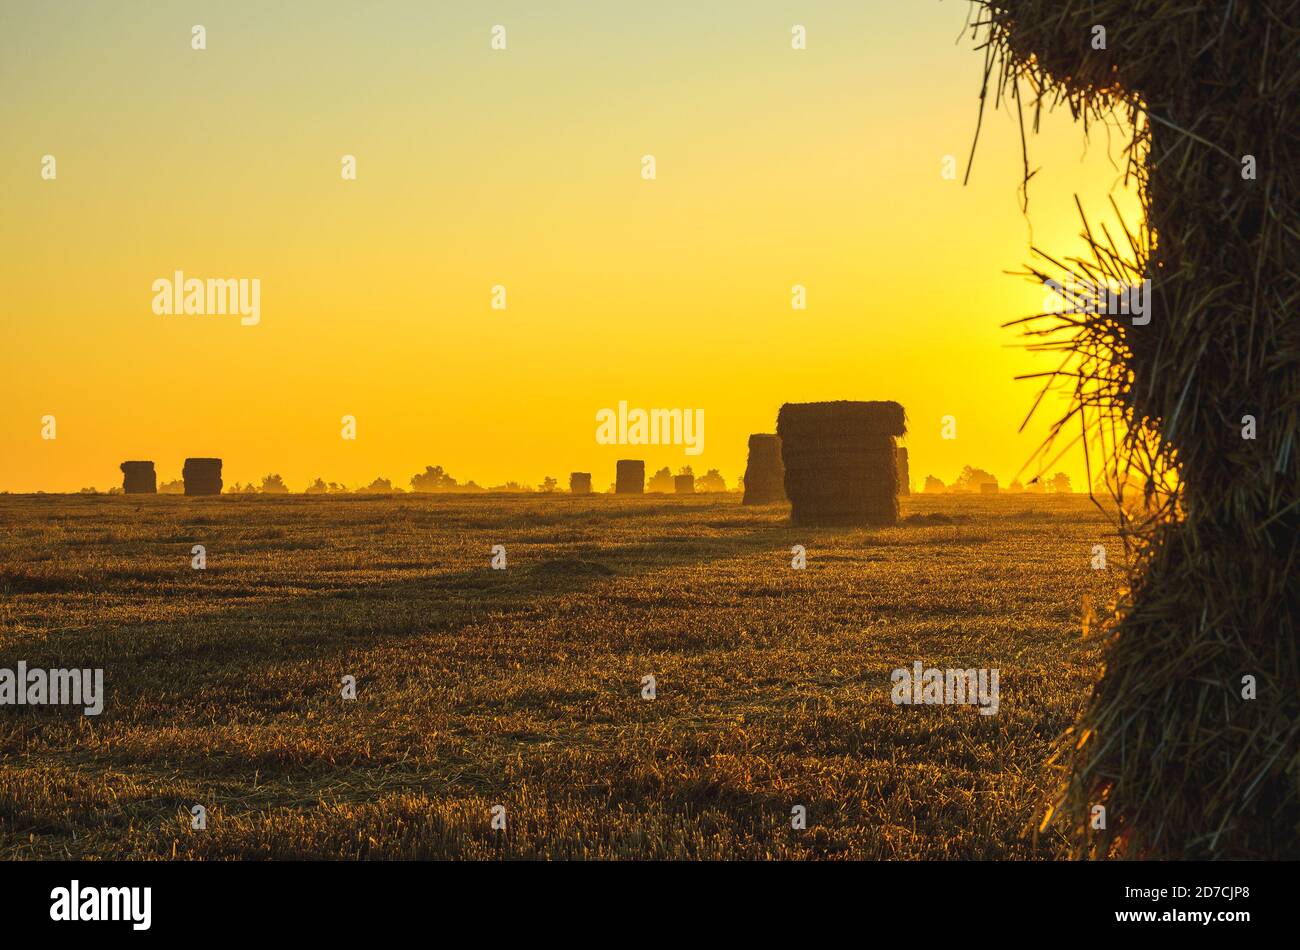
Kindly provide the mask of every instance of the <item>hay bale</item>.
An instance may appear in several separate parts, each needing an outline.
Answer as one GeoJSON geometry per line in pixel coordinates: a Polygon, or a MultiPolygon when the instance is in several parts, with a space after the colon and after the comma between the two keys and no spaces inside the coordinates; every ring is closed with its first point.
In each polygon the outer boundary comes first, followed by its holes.
{"type": "Polygon", "coordinates": [[[643,494],[645,486],[645,464],[643,460],[617,460],[616,465],[616,494],[643,494]]]}
{"type": "Polygon", "coordinates": [[[154,461],[126,461],[120,464],[120,469],[123,474],[123,494],[141,494],[156,493],[157,487],[154,461]]]}
{"type": "Polygon", "coordinates": [[[999,491],[999,485],[995,482],[981,482],[979,485],[979,490],[981,494],[997,494],[999,491]]]}
{"type": "Polygon", "coordinates": [[[222,492],[223,483],[221,478],[222,460],[218,458],[186,458],[183,468],[184,492],[187,496],[218,495],[222,492]]]}
{"type": "Polygon", "coordinates": [[[592,491],[592,477],[591,473],[581,472],[572,472],[569,480],[570,492],[573,494],[590,494],[592,491]]]}
{"type": "Polygon", "coordinates": [[[777,431],[785,473],[784,486],[792,506],[791,518],[795,524],[822,525],[896,524],[898,517],[898,473],[894,437],[906,433],[904,408],[896,402],[864,402],[840,401],[783,405],[778,415],[777,431]]]}
{"type": "Polygon", "coordinates": [[[744,488],[743,505],[758,505],[787,502],[784,484],[785,473],[782,461],[780,440],[775,434],[753,434],[749,437],[747,466],[744,475],[744,488]]]}
{"type": "Polygon", "coordinates": [[[898,474],[898,494],[903,496],[910,495],[910,473],[908,451],[906,447],[899,446],[896,451],[896,459],[898,474]]]}
{"type": "Polygon", "coordinates": [[[1088,252],[1081,260],[1047,249],[1029,270],[1035,280],[1096,277],[1130,286],[1151,279],[1149,323],[1140,324],[1108,308],[1023,319],[1034,348],[1060,350],[1064,358],[1043,390],[1072,389],[1072,402],[1052,432],[1077,428],[1103,448],[1102,473],[1119,485],[1132,478],[1143,494],[1135,520],[1126,521],[1133,496],[1116,492],[1122,529],[1136,556],[1114,616],[1107,618],[1103,675],[1059,752],[1070,770],[1045,821],[1068,836],[1079,856],[1198,860],[1295,859],[1300,856],[1300,692],[1300,508],[1300,413],[1300,322],[1297,312],[1295,214],[1300,203],[1300,57],[1295,56],[1297,4],[1136,4],[1126,0],[984,0],[972,22],[986,57],[985,90],[1020,111],[1020,90],[1034,90],[1025,115],[1044,104],[1066,104],[1074,117],[1100,124],[1117,117],[1132,129],[1129,174],[1139,183],[1143,220],[1125,233],[1083,223],[1088,252]],[[1085,39],[1097,23],[1123,39],[1098,50],[1085,39]],[[1259,686],[1258,700],[1244,700],[1242,677],[1249,672],[1259,686]],[[1245,413],[1260,416],[1257,438],[1242,437],[1245,413]],[[1092,826],[1091,809],[1106,805],[1106,828],[1092,826]],[[1252,176],[1244,175],[1247,154],[1259,160],[1252,176]]]}
{"type": "Polygon", "coordinates": [[[680,474],[674,477],[674,491],[678,494],[693,494],[695,491],[695,479],[693,474],[680,474]]]}

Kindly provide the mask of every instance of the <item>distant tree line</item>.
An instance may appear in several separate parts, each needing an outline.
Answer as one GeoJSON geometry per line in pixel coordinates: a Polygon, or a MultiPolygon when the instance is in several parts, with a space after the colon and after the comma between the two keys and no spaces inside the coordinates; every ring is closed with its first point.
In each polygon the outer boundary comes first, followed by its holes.
{"type": "MultiPolygon", "coordinates": [[[[413,493],[463,493],[484,492],[507,493],[555,493],[563,491],[556,476],[546,476],[539,485],[533,486],[515,481],[484,487],[472,481],[460,482],[441,466],[428,465],[408,479],[409,490],[413,493]]],[[[303,490],[305,494],[401,494],[409,491],[384,477],[378,477],[367,485],[354,488],[318,477],[303,490]]],[[[290,490],[279,473],[265,475],[259,483],[232,483],[224,489],[227,494],[289,494],[290,490]]],[[[723,477],[715,467],[695,481],[696,492],[724,492],[728,490],[723,477]]],[[[674,489],[673,475],[669,467],[663,467],[648,480],[646,491],[672,493],[674,489]]],[[[158,488],[159,493],[183,493],[185,483],[178,479],[161,483],[158,488]]],[[[694,475],[691,466],[683,466],[677,474],[694,475]]],[[[744,484],[740,479],[737,489],[744,484]]]]}
{"type": "MultiPolygon", "coordinates": [[[[663,467],[654,473],[647,481],[645,491],[650,492],[674,493],[675,489],[674,477],[669,467],[663,467]]],[[[725,481],[717,468],[708,470],[704,475],[695,480],[695,491],[700,492],[725,492],[727,489],[725,481]]],[[[677,474],[694,476],[693,468],[688,465],[680,468],[677,474]]]]}
{"type": "MultiPolygon", "coordinates": [[[[966,465],[950,485],[933,475],[925,475],[922,491],[926,493],[980,493],[989,489],[1007,493],[1064,494],[1073,492],[1071,478],[1063,472],[1033,478],[1024,484],[1015,479],[1003,488],[994,475],[978,466],[966,465]]],[[[427,465],[424,470],[413,475],[407,481],[411,493],[467,493],[482,492],[505,493],[555,493],[564,491],[557,478],[547,475],[537,487],[513,481],[484,488],[473,481],[460,482],[441,466],[427,465]]],[[[385,477],[377,477],[368,484],[354,488],[318,477],[304,489],[304,494],[401,494],[409,491],[385,477]]],[[[224,489],[227,494],[289,494],[291,490],[278,472],[263,476],[260,483],[233,483],[224,489]]],[[[674,475],[669,467],[663,466],[647,479],[645,490],[650,493],[675,493],[674,475]]],[[[719,493],[730,490],[717,467],[695,479],[695,491],[705,493],[719,493]]],[[[157,490],[159,494],[181,494],[184,490],[183,479],[159,482],[157,490]]],[[[1099,477],[1093,491],[1100,495],[1113,491],[1115,487],[1099,477]]],[[[694,475],[692,467],[688,465],[679,468],[678,475],[694,475]]],[[[1141,493],[1132,484],[1125,483],[1130,494],[1141,493]]],[[[734,491],[743,491],[743,479],[738,479],[734,491]]],[[[97,493],[94,488],[82,488],[81,493],[97,493]]],[[[121,493],[121,488],[111,488],[109,494],[121,493]]],[[[611,484],[608,492],[613,493],[615,487],[611,484]]]]}
{"type": "Polygon", "coordinates": [[[947,485],[940,479],[932,475],[926,475],[923,487],[924,493],[979,493],[990,490],[1012,493],[1073,493],[1070,477],[1065,472],[1058,472],[1050,477],[1042,476],[1033,478],[1026,485],[1015,479],[1005,487],[1000,486],[995,476],[985,470],[967,464],[956,479],[947,485]]]}

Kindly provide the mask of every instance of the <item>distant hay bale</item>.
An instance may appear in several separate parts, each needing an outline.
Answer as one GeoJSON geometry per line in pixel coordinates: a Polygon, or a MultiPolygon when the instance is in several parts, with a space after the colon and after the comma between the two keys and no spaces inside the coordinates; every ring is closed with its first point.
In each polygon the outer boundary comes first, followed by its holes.
{"type": "Polygon", "coordinates": [[[156,493],[157,486],[154,462],[150,461],[126,461],[120,464],[120,469],[123,474],[123,494],[141,494],[156,493]]]}
{"type": "Polygon", "coordinates": [[[695,491],[695,479],[693,474],[681,474],[674,477],[674,489],[676,494],[693,494],[695,491]]]}
{"type": "Polygon", "coordinates": [[[758,505],[787,502],[784,483],[785,473],[782,461],[780,438],[773,434],[751,434],[748,444],[748,459],[744,477],[744,490],[743,505],[758,505]]]}
{"type": "Polygon", "coordinates": [[[982,482],[979,486],[979,490],[981,494],[997,494],[999,491],[999,485],[995,482],[982,482]]]}
{"type": "Polygon", "coordinates": [[[590,494],[592,491],[592,477],[591,473],[581,472],[572,472],[569,480],[570,492],[573,494],[590,494]]]}
{"type": "Polygon", "coordinates": [[[645,463],[641,460],[617,460],[616,465],[616,494],[643,494],[645,487],[645,463]]]}
{"type": "Polygon", "coordinates": [[[221,478],[222,460],[218,458],[186,458],[182,473],[185,495],[218,495],[222,492],[223,483],[221,478]]]}
{"type": "Polygon", "coordinates": [[[899,446],[896,451],[896,459],[898,474],[898,495],[910,495],[910,474],[908,448],[899,446]]]}
{"type": "Polygon", "coordinates": [[[780,439],[786,493],[792,504],[791,518],[795,524],[830,525],[895,524],[898,519],[898,473],[894,437],[906,434],[904,407],[895,402],[867,402],[837,401],[783,405],[778,415],[777,434],[780,439]]]}

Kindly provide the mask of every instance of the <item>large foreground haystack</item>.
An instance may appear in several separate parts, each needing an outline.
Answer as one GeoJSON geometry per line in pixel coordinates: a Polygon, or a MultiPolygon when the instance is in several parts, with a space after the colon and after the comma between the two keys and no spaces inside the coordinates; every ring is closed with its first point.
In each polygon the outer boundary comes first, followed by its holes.
{"type": "Polygon", "coordinates": [[[1120,522],[1134,546],[1134,575],[1110,622],[1105,670],[1077,727],[1061,748],[1070,770],[1053,816],[1081,854],[1179,858],[1300,858],[1300,427],[1300,283],[1295,276],[1300,247],[1295,211],[1300,202],[1300,8],[1297,2],[1179,4],[1125,0],[983,0],[975,30],[988,55],[986,81],[1029,122],[1040,105],[1065,102],[1077,117],[1131,123],[1130,171],[1139,184],[1146,221],[1138,229],[1094,229],[1084,220],[1090,256],[1062,260],[1040,251],[1034,280],[1069,278],[1129,285],[1151,280],[1150,310],[1139,322],[1107,306],[1027,318],[1037,349],[1055,345],[1065,356],[1056,381],[1074,385],[1075,405],[1065,424],[1071,436],[1082,424],[1109,485],[1140,484],[1146,504],[1117,508],[1156,513],[1148,521],[1120,522]],[[1025,109],[1017,93],[1026,88],[1039,94],[1025,109]],[[1104,805],[1104,828],[1093,819],[1104,805]]]}
{"type": "Polygon", "coordinates": [[[120,469],[123,474],[123,490],[124,494],[156,493],[157,488],[155,467],[153,461],[126,461],[120,464],[120,469]]]}
{"type": "Polygon", "coordinates": [[[221,477],[222,460],[218,458],[186,458],[183,469],[184,489],[185,495],[220,495],[223,485],[221,477]]]}
{"type": "Polygon", "coordinates": [[[782,503],[787,500],[784,483],[785,474],[782,462],[780,438],[773,434],[753,434],[749,437],[747,466],[744,475],[744,488],[743,505],[757,505],[782,503]]]}
{"type": "Polygon", "coordinates": [[[590,494],[592,490],[592,477],[591,473],[581,472],[572,472],[569,481],[570,492],[573,494],[590,494]]]}
{"type": "Polygon", "coordinates": [[[898,495],[910,495],[910,469],[908,451],[906,447],[899,446],[896,451],[898,478],[898,495]]]}
{"type": "Polygon", "coordinates": [[[615,488],[616,494],[643,494],[645,487],[645,464],[643,460],[618,460],[616,464],[616,483],[615,488]]]}
{"type": "Polygon", "coordinates": [[[894,437],[906,433],[904,409],[897,402],[862,402],[838,401],[783,405],[778,415],[777,429],[785,473],[784,485],[792,506],[791,517],[795,524],[821,525],[894,524],[898,519],[897,475],[894,437]]]}

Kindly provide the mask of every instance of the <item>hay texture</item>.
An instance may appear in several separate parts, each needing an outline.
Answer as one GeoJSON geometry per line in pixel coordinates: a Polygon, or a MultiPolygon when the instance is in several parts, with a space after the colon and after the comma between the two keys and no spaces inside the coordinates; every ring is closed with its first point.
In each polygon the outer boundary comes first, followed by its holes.
{"type": "Polygon", "coordinates": [[[778,415],[777,434],[780,439],[786,493],[792,505],[791,518],[796,525],[888,525],[898,522],[898,478],[894,438],[906,432],[904,410],[898,403],[839,401],[783,405],[778,415]]]}
{"type": "Polygon", "coordinates": [[[695,479],[693,474],[681,474],[674,476],[674,491],[678,494],[693,494],[695,491],[695,479]]]}
{"type": "Polygon", "coordinates": [[[617,460],[616,465],[616,479],[615,490],[616,494],[643,494],[645,489],[645,464],[643,460],[617,460]]]}
{"type": "Polygon", "coordinates": [[[1131,285],[1150,278],[1153,296],[1146,326],[1103,308],[1038,314],[1021,319],[1037,350],[1056,350],[1061,368],[1047,384],[1073,390],[1074,404],[1052,433],[1082,438],[1107,485],[1137,485],[1143,504],[1128,505],[1119,488],[1117,519],[1131,549],[1132,576],[1103,627],[1107,639],[1104,670],[1075,729],[1061,742],[1062,788],[1040,829],[1065,834],[1079,856],[1169,859],[1300,859],[1300,358],[1300,229],[1300,2],[1178,4],[1136,0],[981,0],[973,29],[986,54],[986,101],[1013,106],[1025,128],[1043,107],[1063,104],[1086,123],[1106,122],[1130,135],[1128,171],[1138,185],[1144,216],[1138,227],[1094,227],[1080,207],[1087,254],[1062,260],[1036,248],[1031,280],[1077,278],[1131,285]],[[1106,49],[1094,48],[1095,25],[1107,27],[1106,49]],[[1105,829],[1089,821],[1097,804],[1106,807],[1105,829]],[[1256,438],[1244,438],[1246,415],[1256,419],[1256,438]]]}
{"type": "Polygon", "coordinates": [[[574,472],[570,474],[569,482],[570,492],[573,494],[590,494],[592,491],[592,477],[591,473],[579,472],[574,472]]]}
{"type": "Polygon", "coordinates": [[[220,495],[223,485],[221,477],[222,460],[215,458],[187,458],[184,464],[182,474],[184,481],[184,495],[220,495]]]}
{"type": "Polygon", "coordinates": [[[748,443],[748,459],[743,481],[744,487],[743,505],[761,505],[787,502],[784,483],[785,473],[782,461],[780,440],[775,434],[751,434],[748,443]]]}
{"type": "Polygon", "coordinates": [[[903,496],[910,495],[910,471],[908,449],[900,446],[896,450],[896,465],[898,473],[898,495],[903,496]]]}
{"type": "Polygon", "coordinates": [[[157,487],[155,467],[153,461],[126,461],[120,464],[120,469],[123,474],[123,494],[143,494],[156,493],[157,487]]]}

